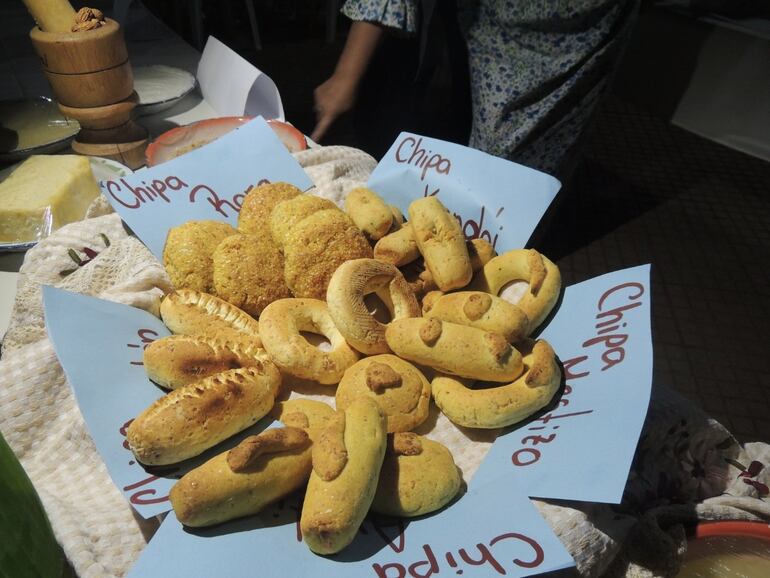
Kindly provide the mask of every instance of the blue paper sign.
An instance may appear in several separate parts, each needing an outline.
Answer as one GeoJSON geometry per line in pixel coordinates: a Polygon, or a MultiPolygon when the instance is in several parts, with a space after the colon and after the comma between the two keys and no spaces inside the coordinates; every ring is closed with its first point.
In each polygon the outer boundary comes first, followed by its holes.
{"type": "Polygon", "coordinates": [[[263,430],[266,420],[261,422],[195,458],[169,466],[146,468],[137,462],[125,439],[126,430],[133,419],[166,393],[148,379],[142,362],[144,347],[156,339],[169,335],[169,331],[159,319],[145,311],[132,307],[66,291],[43,285],[43,301],[48,335],[73,391],[89,431],[113,481],[140,515],[148,518],[172,509],[167,494],[179,477],[218,453],[236,445],[242,438],[263,430]]]}
{"type": "Polygon", "coordinates": [[[205,529],[184,528],[170,513],[129,574],[129,578],[167,577],[204,578],[223,576],[230,578],[278,578],[308,576],[342,578],[412,578],[445,575],[471,577],[506,575],[512,577],[528,576],[575,566],[573,560],[522,492],[509,480],[496,480],[487,486],[474,489],[442,511],[426,517],[410,520],[387,518],[370,514],[353,543],[337,555],[324,557],[313,554],[303,543],[299,526],[301,499],[295,496],[269,507],[258,515],[205,529]]]}
{"type": "Polygon", "coordinates": [[[219,220],[236,226],[239,209],[250,187],[267,182],[286,181],[305,191],[312,186],[312,181],[263,119],[259,117],[206,145],[160,165],[117,179],[101,182],[102,191],[122,219],[157,257],[161,258],[168,230],[191,220],[219,220]]]}
{"type": "Polygon", "coordinates": [[[144,346],[170,333],[159,319],[145,311],[124,305],[44,286],[43,299],[47,331],[98,451],[102,457],[114,482],[138,512],[146,518],[170,510],[167,494],[176,479],[150,474],[136,461],[125,440],[125,430],[136,415],[165,393],[147,379],[142,362],[144,346]]]}
{"type": "Polygon", "coordinates": [[[492,244],[498,252],[525,246],[535,228],[560,188],[560,182],[552,176],[461,145],[404,132],[399,136],[370,176],[368,186],[388,201],[398,206],[406,213],[410,203],[416,199],[427,196],[437,196],[445,206],[459,218],[466,238],[484,238],[492,244]]]}
{"type": "Polygon", "coordinates": [[[551,344],[564,365],[566,386],[557,404],[526,423],[498,437],[473,479],[472,484],[487,484],[496,479],[516,479],[532,497],[615,503],[620,503],[650,398],[652,375],[652,349],[650,319],[650,265],[644,265],[607,274],[567,288],[559,310],[540,336],[551,344]]]}

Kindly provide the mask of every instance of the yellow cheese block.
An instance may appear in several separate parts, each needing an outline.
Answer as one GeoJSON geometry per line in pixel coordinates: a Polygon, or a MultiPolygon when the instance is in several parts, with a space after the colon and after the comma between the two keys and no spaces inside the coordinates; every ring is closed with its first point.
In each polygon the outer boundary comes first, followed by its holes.
{"type": "Polygon", "coordinates": [[[87,157],[72,155],[30,156],[0,184],[0,242],[21,242],[38,240],[46,236],[53,230],[67,223],[82,219],[89,205],[100,193],[99,187],[94,178],[87,157]]]}

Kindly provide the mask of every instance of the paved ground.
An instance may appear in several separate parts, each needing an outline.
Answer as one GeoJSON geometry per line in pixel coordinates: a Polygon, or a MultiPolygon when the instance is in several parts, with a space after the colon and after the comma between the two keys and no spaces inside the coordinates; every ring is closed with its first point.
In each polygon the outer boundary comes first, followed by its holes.
{"type": "Polygon", "coordinates": [[[652,263],[653,295],[654,385],[672,387],[703,407],[743,441],[770,440],[770,341],[764,331],[770,324],[770,224],[770,164],[713,143],[675,127],[615,98],[608,98],[598,115],[570,190],[542,244],[543,251],[555,257],[567,282],[579,281],[607,271],[647,262],[652,263]]]}

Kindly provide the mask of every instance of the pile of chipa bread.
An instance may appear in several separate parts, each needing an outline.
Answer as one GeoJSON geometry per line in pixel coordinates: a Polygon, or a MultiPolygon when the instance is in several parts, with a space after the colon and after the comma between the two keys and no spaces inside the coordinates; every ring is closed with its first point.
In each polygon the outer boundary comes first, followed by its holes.
{"type": "Polygon", "coordinates": [[[350,544],[368,511],[403,517],[420,516],[443,508],[459,493],[463,480],[448,448],[413,431],[427,420],[432,402],[456,425],[490,430],[515,424],[550,404],[563,381],[555,353],[547,342],[529,338],[553,310],[562,289],[558,267],[535,250],[518,249],[498,255],[488,241],[464,239],[459,222],[434,196],[413,201],[407,218],[368,188],[351,190],[343,212],[329,201],[280,182],[253,188],[244,200],[237,228],[215,221],[188,222],[169,231],[163,261],[177,290],[163,297],[160,316],[174,335],[150,343],[143,355],[149,379],[171,391],[140,414],[128,427],[127,440],[138,460],[145,465],[169,465],[196,456],[270,415],[282,425],[247,438],[184,475],[169,494],[177,518],[187,526],[207,526],[258,513],[267,505],[305,487],[300,526],[306,545],[317,554],[335,554],[350,544]],[[292,391],[309,383],[328,390],[330,404],[308,399],[289,399],[292,391]],[[498,296],[515,282],[526,288],[515,303],[498,296]],[[321,335],[326,346],[312,345],[307,334],[321,335]]]}

